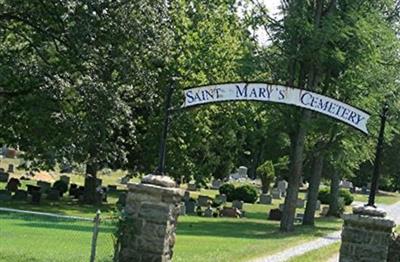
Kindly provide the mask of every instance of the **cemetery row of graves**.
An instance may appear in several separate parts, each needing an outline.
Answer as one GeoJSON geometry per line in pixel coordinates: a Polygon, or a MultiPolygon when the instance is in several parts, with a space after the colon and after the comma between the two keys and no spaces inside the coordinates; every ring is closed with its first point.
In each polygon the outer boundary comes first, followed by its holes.
{"type": "MultiPolygon", "coordinates": [[[[340,228],[342,223],[339,219],[325,217],[328,207],[324,199],[318,201],[316,212],[317,219],[316,228],[300,227],[306,201],[306,187],[301,188],[301,193],[297,203],[298,212],[296,216],[297,233],[276,239],[279,220],[281,219],[283,207],[283,199],[286,193],[287,181],[278,180],[266,194],[261,191],[261,182],[246,178],[246,168],[240,168],[238,174],[231,176],[229,181],[215,180],[211,181],[207,189],[201,189],[194,183],[180,186],[186,189],[182,202],[178,227],[175,261],[186,261],[189,256],[194,261],[211,261],[218,256],[222,261],[237,256],[243,257],[243,261],[263,255],[280,251],[279,244],[285,242],[294,244],[317,237],[340,228]],[[254,248],[254,253],[246,254],[246,248],[254,248]],[[207,236],[209,244],[203,243],[203,236],[207,236]],[[226,246],[231,241],[224,252],[218,245],[226,246]],[[251,241],[258,238],[257,242],[251,241]]],[[[127,178],[119,175],[102,175],[100,179],[101,186],[97,191],[103,203],[97,206],[85,204],[85,189],[82,176],[75,174],[57,174],[53,176],[54,182],[38,180],[38,174],[16,170],[15,165],[4,163],[4,168],[0,169],[0,207],[39,211],[93,218],[97,207],[103,212],[104,220],[110,222],[100,234],[100,240],[98,244],[99,256],[109,260],[113,253],[113,234],[119,210],[124,207],[127,178]]],[[[66,240],[83,242],[86,246],[86,253],[80,255],[89,256],[92,224],[77,221],[72,227],[70,222],[59,220],[46,221],[39,217],[33,223],[45,223],[42,228],[24,227],[30,233],[26,241],[50,241],[64,245],[66,240]],[[55,228],[46,230],[46,234],[61,234],[54,239],[49,238],[41,233],[44,227],[55,228]],[[56,227],[61,223],[67,225],[64,230],[56,227]],[[84,233],[77,229],[83,227],[87,229],[84,233]]],[[[17,214],[0,212],[1,221],[11,227],[16,227],[15,232],[21,232],[17,221],[23,221],[27,225],[32,222],[17,214]]],[[[11,245],[0,249],[4,256],[11,256],[17,252],[34,254],[36,251],[20,249],[19,251],[12,250],[11,245]]],[[[340,186],[350,194],[349,183],[343,181],[340,186]]],[[[386,196],[383,200],[395,202],[398,196],[386,196]]],[[[353,194],[359,200],[365,200],[366,194],[353,194]]],[[[59,251],[64,253],[73,252],[73,247],[59,251]]],[[[71,255],[70,262],[78,257],[71,255]]],[[[139,181],[134,179],[130,182],[139,181]]]]}

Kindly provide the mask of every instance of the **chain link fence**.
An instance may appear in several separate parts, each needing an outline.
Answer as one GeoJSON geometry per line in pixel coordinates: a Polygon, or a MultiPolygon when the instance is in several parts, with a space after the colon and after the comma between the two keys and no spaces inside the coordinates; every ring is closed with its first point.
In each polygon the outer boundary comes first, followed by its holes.
{"type": "Polygon", "coordinates": [[[33,262],[51,261],[52,262],[73,262],[90,261],[109,262],[113,261],[115,240],[114,233],[116,226],[116,220],[104,218],[99,214],[99,220],[96,219],[96,214],[93,214],[93,218],[87,218],[58,215],[54,214],[5,208],[0,208],[0,261],[24,262],[28,261],[33,262]]]}

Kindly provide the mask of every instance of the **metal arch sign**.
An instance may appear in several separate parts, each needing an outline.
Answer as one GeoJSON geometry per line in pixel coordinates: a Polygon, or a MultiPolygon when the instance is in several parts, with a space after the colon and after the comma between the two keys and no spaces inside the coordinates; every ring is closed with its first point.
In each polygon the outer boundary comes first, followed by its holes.
{"type": "Polygon", "coordinates": [[[367,134],[368,134],[367,125],[370,115],[364,111],[329,97],[309,91],[280,85],[276,85],[265,83],[226,83],[222,84],[218,84],[198,87],[184,90],[185,101],[182,107],[188,107],[210,103],[229,101],[251,101],[272,102],[292,105],[318,112],[339,120],[367,134]]]}

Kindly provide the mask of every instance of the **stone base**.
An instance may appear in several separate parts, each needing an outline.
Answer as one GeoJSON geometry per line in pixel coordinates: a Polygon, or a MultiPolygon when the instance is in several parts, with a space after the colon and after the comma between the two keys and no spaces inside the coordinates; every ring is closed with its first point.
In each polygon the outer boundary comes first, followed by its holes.
{"type": "Polygon", "coordinates": [[[137,262],[158,261],[169,261],[172,259],[177,219],[180,212],[180,203],[184,194],[183,190],[172,187],[176,184],[168,177],[153,176],[144,178],[141,184],[128,184],[129,191],[126,199],[125,214],[125,218],[122,222],[122,231],[119,238],[120,242],[119,255],[119,261],[133,261],[137,262]]]}
{"type": "Polygon", "coordinates": [[[371,207],[355,207],[352,214],[347,214],[343,216],[344,221],[344,225],[342,233],[342,244],[340,250],[340,262],[387,262],[389,247],[395,223],[392,219],[385,217],[386,213],[384,211],[377,209],[372,210],[371,207]]]}

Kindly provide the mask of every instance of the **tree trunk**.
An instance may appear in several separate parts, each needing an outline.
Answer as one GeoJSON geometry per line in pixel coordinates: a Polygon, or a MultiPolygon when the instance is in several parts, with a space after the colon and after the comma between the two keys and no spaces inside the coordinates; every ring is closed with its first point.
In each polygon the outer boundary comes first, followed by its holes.
{"type": "Polygon", "coordinates": [[[328,216],[333,216],[340,217],[339,197],[339,191],[340,179],[339,172],[335,170],[336,171],[333,171],[331,179],[330,192],[330,203],[328,212],[328,216]]]}
{"type": "Polygon", "coordinates": [[[307,202],[304,216],[303,221],[303,225],[314,225],[315,212],[318,199],[319,189],[321,178],[323,167],[324,156],[320,153],[315,158],[313,164],[313,172],[309,182],[309,186],[307,196],[307,202]]]}
{"type": "Polygon", "coordinates": [[[284,204],[284,208],[280,225],[280,230],[283,232],[289,232],[294,230],[294,221],[297,201],[298,197],[299,185],[301,178],[303,163],[303,156],[306,133],[306,126],[311,116],[311,111],[305,109],[302,113],[302,118],[298,130],[297,135],[295,139],[293,151],[291,157],[291,171],[288,180],[288,184],[287,195],[284,204]]]}
{"type": "Polygon", "coordinates": [[[86,174],[84,187],[85,187],[83,198],[84,202],[88,204],[101,204],[102,197],[101,196],[97,191],[98,187],[101,187],[101,180],[96,178],[97,174],[97,165],[95,164],[87,164],[86,169],[86,174]]]}

